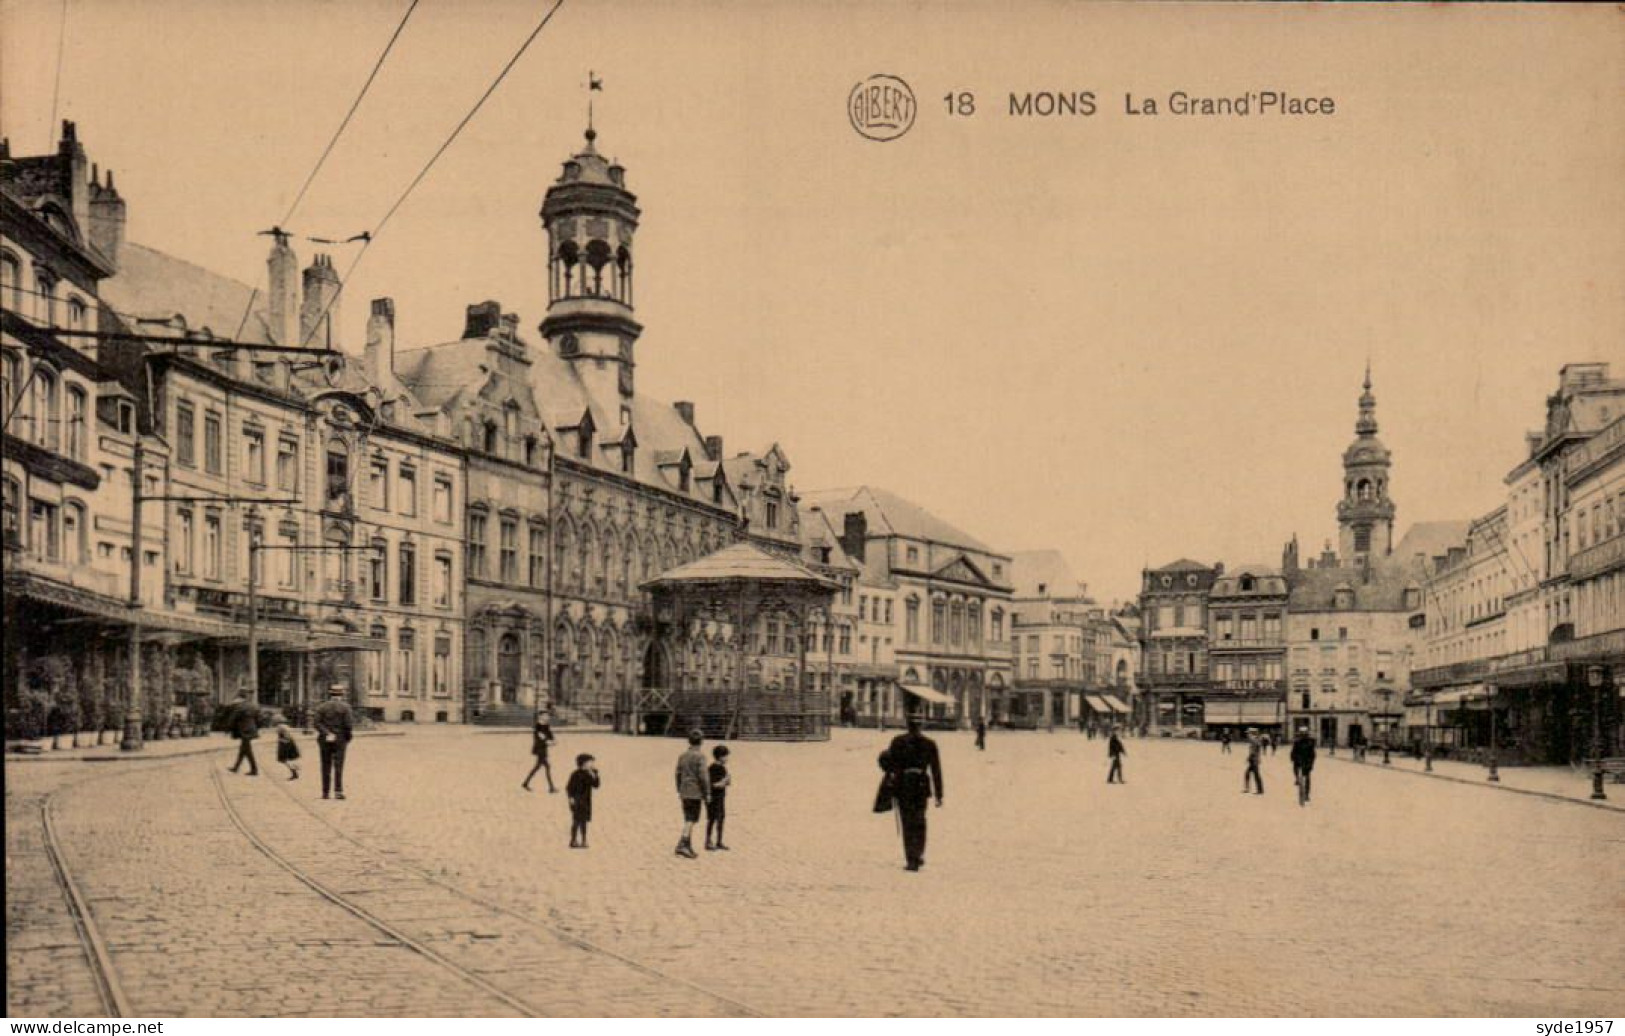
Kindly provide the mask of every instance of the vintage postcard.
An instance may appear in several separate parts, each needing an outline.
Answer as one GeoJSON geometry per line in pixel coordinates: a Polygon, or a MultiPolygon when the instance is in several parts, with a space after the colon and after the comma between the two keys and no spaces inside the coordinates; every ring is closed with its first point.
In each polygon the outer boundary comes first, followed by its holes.
{"type": "Polygon", "coordinates": [[[21,1019],[628,1017],[1545,1018],[1601,1034],[1625,982],[1625,19],[1617,6],[539,0],[0,0],[0,331],[3,413],[7,1015],[21,1019]]]}

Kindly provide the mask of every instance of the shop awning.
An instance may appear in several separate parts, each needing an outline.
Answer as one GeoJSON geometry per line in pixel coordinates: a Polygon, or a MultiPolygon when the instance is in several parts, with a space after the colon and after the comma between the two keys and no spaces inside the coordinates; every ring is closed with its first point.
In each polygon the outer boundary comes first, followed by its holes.
{"type": "Polygon", "coordinates": [[[1433,702],[1435,708],[1460,708],[1470,702],[1486,700],[1490,695],[1489,689],[1480,683],[1466,687],[1456,688],[1439,693],[1434,697],[1433,702]]]}
{"type": "Polygon", "coordinates": [[[898,686],[904,691],[919,698],[924,701],[936,704],[951,705],[955,704],[955,699],[949,695],[927,685],[919,684],[907,684],[899,683],[898,686]]]}
{"type": "Polygon", "coordinates": [[[1131,711],[1127,704],[1116,698],[1108,696],[1102,696],[1101,700],[1107,704],[1114,711],[1121,714],[1127,714],[1131,711]]]}
{"type": "Polygon", "coordinates": [[[1084,696],[1085,700],[1092,711],[1102,714],[1108,714],[1113,712],[1110,706],[1103,700],[1101,696],[1085,694],[1084,696]]]}

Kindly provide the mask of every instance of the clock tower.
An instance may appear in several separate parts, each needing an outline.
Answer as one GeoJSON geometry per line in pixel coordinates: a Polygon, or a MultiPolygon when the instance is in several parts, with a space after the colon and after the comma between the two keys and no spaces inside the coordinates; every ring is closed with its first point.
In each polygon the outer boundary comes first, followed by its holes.
{"type": "Polygon", "coordinates": [[[633,316],[633,240],[640,214],[634,195],[625,186],[625,170],[616,162],[606,160],[595,147],[596,132],[589,126],[585,134],[585,147],[565,162],[559,178],[549,187],[540,213],[548,244],[549,308],[539,330],[561,357],[573,363],[594,404],[612,413],[633,396],[634,345],[642,329],[633,316]]]}
{"type": "Polygon", "coordinates": [[[1389,555],[1392,548],[1392,532],[1395,506],[1389,495],[1390,453],[1378,438],[1370,371],[1368,364],[1359,405],[1355,439],[1343,453],[1344,493],[1337,510],[1340,533],[1340,555],[1345,564],[1359,564],[1389,555]]]}

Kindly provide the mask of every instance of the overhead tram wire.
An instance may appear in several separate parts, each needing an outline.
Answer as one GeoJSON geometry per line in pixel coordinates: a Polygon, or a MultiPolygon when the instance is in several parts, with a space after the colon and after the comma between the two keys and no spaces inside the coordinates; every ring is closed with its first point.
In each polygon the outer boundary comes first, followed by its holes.
{"type": "MultiPolygon", "coordinates": [[[[286,226],[292,219],[318,174],[348,126],[403,31],[420,0],[412,0],[373,66],[362,86],[297,193],[295,198],[277,227],[286,226]]],[[[240,338],[251,316],[259,290],[257,285],[252,291],[233,338],[240,338]]]]}
{"type": "Polygon", "coordinates": [[[351,276],[366,254],[395,214],[425,178],[433,167],[492,95],[546,27],[563,4],[564,0],[556,0],[485,90],[373,228],[341,278],[338,285],[300,344],[308,344],[308,340],[323,323],[349,283],[351,276]]]}
{"type": "Polygon", "coordinates": [[[286,226],[291,220],[312,184],[355,114],[420,1],[412,0],[348,110],[307,177],[285,215],[277,226],[286,226]]]}

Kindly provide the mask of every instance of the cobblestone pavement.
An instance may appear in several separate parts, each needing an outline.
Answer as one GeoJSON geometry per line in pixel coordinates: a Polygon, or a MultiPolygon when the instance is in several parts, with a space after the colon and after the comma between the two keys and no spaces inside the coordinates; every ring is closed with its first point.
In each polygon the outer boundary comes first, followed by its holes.
{"type": "MultiPolygon", "coordinates": [[[[301,782],[223,775],[225,792],[249,828],[316,879],[545,1014],[723,1014],[745,1005],[764,1014],[1532,1015],[1606,1013],[1625,1001],[1625,952],[1617,933],[1625,902],[1625,819],[1612,813],[1355,766],[1321,766],[1313,805],[1297,807],[1285,751],[1266,760],[1266,796],[1241,795],[1242,758],[1209,745],[1129,740],[1126,786],[1106,786],[1104,744],[1071,732],[994,734],[984,754],[964,735],[942,734],[948,806],[934,812],[925,871],[905,873],[892,817],[870,814],[881,734],[846,730],[820,745],[735,744],[728,841],[734,850],[687,861],[672,855],[679,819],[671,777],[677,741],[564,734],[554,754],[560,786],[576,751],[592,751],[603,773],[590,851],[570,851],[564,796],[522,791],[529,739],[432,728],[352,745],[348,802],[322,801],[312,765],[301,782]]],[[[58,829],[136,1008],[156,1015],[501,1013],[504,1004],[327,902],[252,847],[226,816],[210,774],[223,760],[204,757],[139,768],[63,793],[58,829]]],[[[13,843],[30,807],[66,767],[7,768],[8,900],[47,904],[62,897],[13,843]]],[[[74,1012],[74,957],[8,949],[8,1002],[27,1013],[74,1012]]]]}

